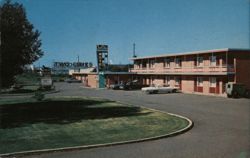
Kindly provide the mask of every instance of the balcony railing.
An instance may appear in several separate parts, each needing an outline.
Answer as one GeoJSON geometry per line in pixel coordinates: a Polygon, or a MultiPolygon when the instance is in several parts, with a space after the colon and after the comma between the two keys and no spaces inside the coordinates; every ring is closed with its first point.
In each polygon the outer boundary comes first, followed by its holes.
{"type": "Polygon", "coordinates": [[[191,74],[208,73],[210,74],[215,73],[235,73],[235,69],[233,65],[222,65],[218,66],[204,66],[198,67],[200,66],[186,67],[171,67],[167,68],[161,67],[156,67],[152,69],[153,68],[134,68],[130,69],[130,72],[145,73],[168,73],[185,74],[191,74]]]}

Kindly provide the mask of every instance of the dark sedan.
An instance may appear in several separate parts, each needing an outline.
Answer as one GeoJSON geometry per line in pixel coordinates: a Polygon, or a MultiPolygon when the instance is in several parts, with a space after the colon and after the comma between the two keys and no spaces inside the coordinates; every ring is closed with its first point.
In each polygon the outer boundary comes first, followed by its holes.
{"type": "Polygon", "coordinates": [[[64,80],[68,83],[81,83],[83,81],[79,80],[78,80],[74,78],[71,78],[64,80]]]}
{"type": "Polygon", "coordinates": [[[142,87],[146,87],[146,85],[140,84],[138,80],[134,80],[129,82],[128,81],[125,85],[124,83],[123,89],[126,90],[132,90],[141,89],[142,87]]]}

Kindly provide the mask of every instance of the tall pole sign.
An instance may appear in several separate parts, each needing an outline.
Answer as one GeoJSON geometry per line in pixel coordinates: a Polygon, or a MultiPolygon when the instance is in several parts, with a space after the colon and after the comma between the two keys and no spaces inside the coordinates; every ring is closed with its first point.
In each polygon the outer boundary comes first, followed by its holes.
{"type": "Polygon", "coordinates": [[[1,52],[2,54],[1,50],[2,52],[2,45],[1,34],[1,30],[0,32],[0,91],[1,93],[2,85],[2,57],[1,52]]]}
{"type": "Polygon", "coordinates": [[[98,45],[96,46],[97,50],[97,72],[99,73],[101,71],[106,71],[108,68],[108,45],[98,45]]]}

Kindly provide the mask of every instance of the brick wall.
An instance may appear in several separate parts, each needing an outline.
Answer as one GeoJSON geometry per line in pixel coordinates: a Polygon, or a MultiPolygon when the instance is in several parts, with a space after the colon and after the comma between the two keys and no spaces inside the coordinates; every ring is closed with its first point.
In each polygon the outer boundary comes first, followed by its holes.
{"type": "Polygon", "coordinates": [[[190,92],[188,93],[193,92],[194,92],[194,77],[192,76],[183,76],[182,79],[182,92],[190,92]]]}
{"type": "MultiPolygon", "coordinates": [[[[236,83],[241,83],[245,84],[248,89],[250,89],[250,51],[248,52],[237,52],[236,63],[236,83]]],[[[235,55],[236,57],[236,53],[234,53],[235,55]]]]}
{"type": "Polygon", "coordinates": [[[98,88],[97,75],[98,74],[88,74],[87,81],[88,79],[88,86],[92,88],[98,88]]]}

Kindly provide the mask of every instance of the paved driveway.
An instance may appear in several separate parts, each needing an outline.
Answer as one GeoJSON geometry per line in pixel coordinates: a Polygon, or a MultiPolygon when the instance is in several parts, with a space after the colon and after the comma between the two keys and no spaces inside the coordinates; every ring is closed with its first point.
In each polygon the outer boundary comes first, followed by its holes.
{"type": "Polygon", "coordinates": [[[82,157],[91,158],[166,158],[170,157],[177,158],[241,158],[250,157],[250,99],[231,99],[219,97],[214,97],[185,94],[168,94],[148,95],[144,94],[139,91],[119,91],[100,89],[101,90],[82,88],[80,84],[72,84],[60,83],[56,85],[62,92],[55,94],[50,94],[50,96],[57,95],[85,96],[106,98],[136,105],[140,105],[182,115],[187,117],[194,121],[194,128],[183,134],[173,137],[157,140],[139,143],[114,146],[110,147],[104,147],[92,149],[64,152],[53,153],[30,156],[33,157],[40,157],[45,158],[49,157],[58,158],[84,158],[82,157]]]}

